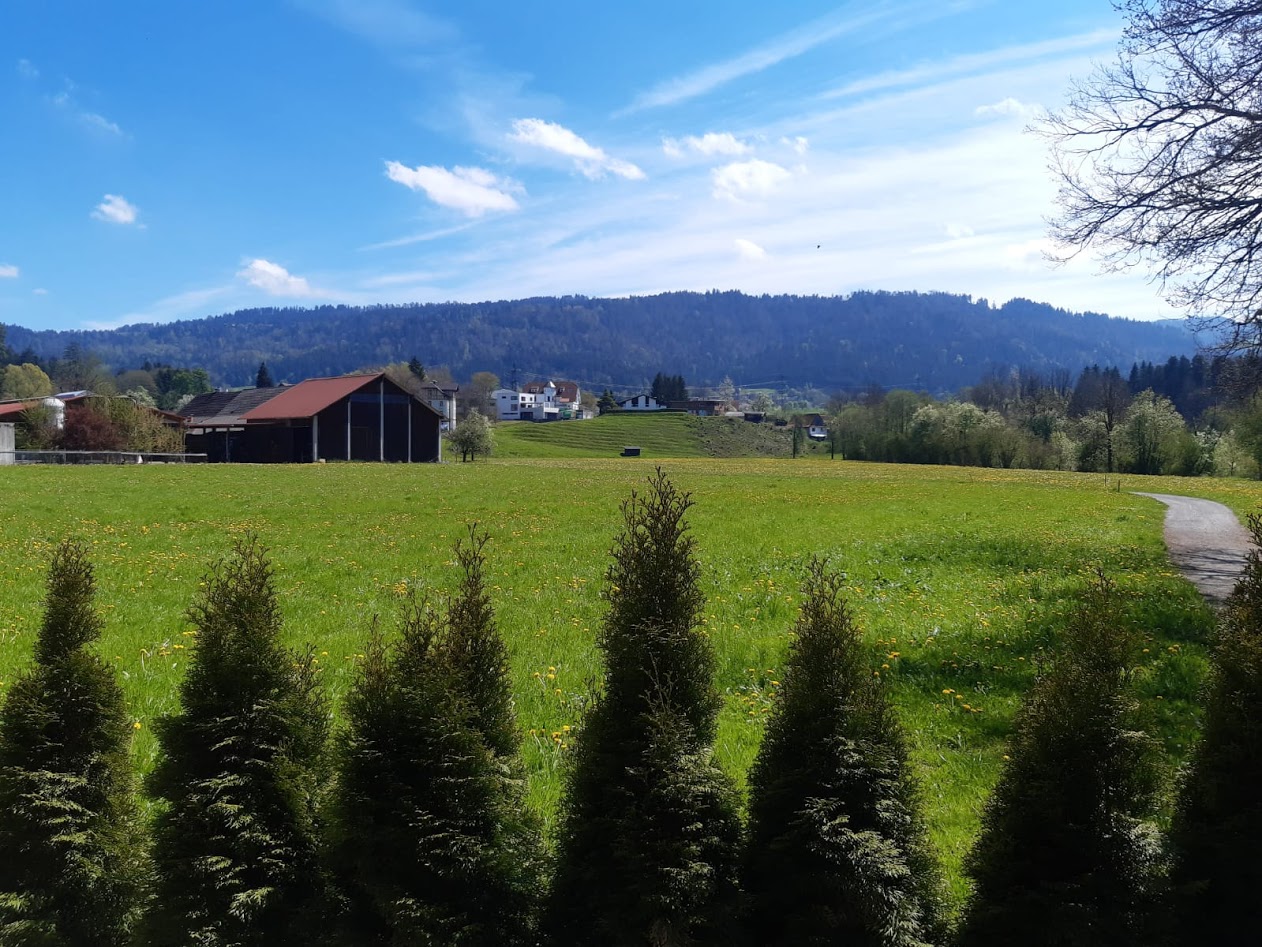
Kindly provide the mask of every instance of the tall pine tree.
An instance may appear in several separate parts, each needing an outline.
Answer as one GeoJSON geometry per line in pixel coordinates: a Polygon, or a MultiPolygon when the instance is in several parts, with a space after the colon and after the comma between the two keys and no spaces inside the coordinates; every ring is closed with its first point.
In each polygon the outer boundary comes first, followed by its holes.
{"type": "MultiPolygon", "coordinates": [[[[1262,928],[1262,790],[1262,556],[1256,547],[1248,557],[1245,571],[1221,613],[1217,637],[1212,646],[1212,670],[1202,735],[1182,786],[1170,833],[1172,859],[1171,882],[1175,940],[1178,945],[1243,944],[1256,941],[1262,928]]],[[[1248,522],[1255,544],[1262,544],[1262,517],[1251,515],[1248,522]]]]}
{"type": "Polygon", "coordinates": [[[153,945],[300,945],[309,943],[319,927],[324,887],[320,866],[316,804],[323,782],[323,756],[329,712],[317,682],[311,652],[298,653],[281,645],[282,622],[270,564],[256,536],[237,542],[232,555],[211,569],[189,616],[197,632],[192,660],[180,688],[180,710],[155,724],[162,752],[147,785],[165,803],[154,824],[154,861],[158,879],[144,942],[153,945]]]}
{"type": "Polygon", "coordinates": [[[959,944],[974,947],[1075,945],[1079,947],[1145,947],[1153,941],[1147,924],[1156,854],[1155,836],[1144,818],[1150,814],[1157,781],[1151,741],[1136,722],[1136,704],[1128,691],[1128,679],[1135,655],[1135,637],[1121,617],[1116,591],[1102,578],[1083,597],[1049,669],[1037,681],[1016,719],[1007,762],[982,818],[982,833],[964,865],[976,884],[959,929],[959,944]]]}
{"type": "Polygon", "coordinates": [[[129,751],[133,730],[115,674],[89,649],[100,635],[103,625],[93,606],[94,575],[82,544],[65,540],[55,552],[48,577],[44,616],[34,648],[34,665],[14,682],[0,711],[0,944],[51,947],[112,947],[129,942],[144,867],[129,751]]]}
{"type": "Polygon", "coordinates": [[[905,742],[880,677],[875,676],[843,597],[841,577],[816,560],[809,566],[806,594],[764,739],[750,774],[750,825],[745,880],[749,943],[765,946],[845,944],[855,947],[918,947],[942,935],[940,878],[930,852],[905,742]]]}
{"type": "Polygon", "coordinates": [[[420,601],[409,599],[400,638],[392,653],[375,631],[360,675],[347,700],[348,727],[341,741],[340,776],[333,803],[331,859],[342,889],[346,911],[340,937],[348,944],[513,945],[532,943],[534,903],[541,881],[541,846],[536,822],[524,806],[524,787],[507,673],[507,652],[498,634],[483,577],[485,536],[471,530],[469,542],[457,544],[456,556],[463,571],[462,583],[442,616],[420,601]]]}
{"type": "Polygon", "coordinates": [[[693,541],[683,520],[692,500],[676,489],[659,468],[644,496],[634,494],[623,506],[625,527],[615,544],[604,595],[610,607],[598,640],[606,662],[603,693],[583,720],[566,779],[557,846],[557,863],[547,923],[556,943],[570,945],[642,945],[727,944],[733,939],[738,902],[737,874],[741,833],[733,785],[711,756],[719,699],[713,685],[714,657],[699,622],[704,603],[693,541]]]}

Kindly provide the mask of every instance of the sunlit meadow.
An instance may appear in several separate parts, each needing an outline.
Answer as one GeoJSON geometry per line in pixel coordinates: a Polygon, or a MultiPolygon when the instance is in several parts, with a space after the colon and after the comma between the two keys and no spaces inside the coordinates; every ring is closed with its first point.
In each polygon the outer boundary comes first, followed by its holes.
{"type": "MultiPolygon", "coordinates": [[[[1243,515],[1262,502],[1262,487],[1253,483],[856,464],[812,460],[670,460],[663,469],[696,500],[690,516],[707,591],[706,627],[718,654],[718,687],[724,696],[718,750],[722,762],[741,780],[757,748],[799,601],[805,561],[820,554],[846,573],[850,600],[872,648],[873,670],[887,679],[915,750],[935,842],[959,897],[959,861],[976,831],[980,807],[998,772],[1011,718],[1041,656],[1055,641],[1075,594],[1098,568],[1115,580],[1146,635],[1139,685],[1172,774],[1193,736],[1210,612],[1167,563],[1160,535],[1163,507],[1128,490],[1189,493],[1219,499],[1243,515]]],[[[0,694],[28,660],[51,548],[67,534],[89,543],[107,625],[101,653],[122,675],[137,726],[136,765],[146,771],[153,762],[152,720],[172,708],[177,681],[195,645],[185,614],[208,564],[228,551],[236,535],[255,530],[270,546],[289,639],[314,644],[327,688],[336,699],[348,688],[373,616],[390,627],[403,593],[411,586],[437,595],[456,583],[451,547],[473,521],[487,528],[491,592],[508,645],[534,805],[550,819],[560,792],[559,771],[601,670],[594,642],[603,612],[601,592],[608,551],[620,527],[619,505],[652,471],[648,460],[499,460],[477,464],[16,468],[1,472],[0,694]]]]}

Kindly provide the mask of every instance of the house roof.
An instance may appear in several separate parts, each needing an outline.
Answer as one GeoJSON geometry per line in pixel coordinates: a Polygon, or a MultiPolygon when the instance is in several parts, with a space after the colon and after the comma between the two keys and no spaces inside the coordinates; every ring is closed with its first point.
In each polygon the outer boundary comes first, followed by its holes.
{"type": "Polygon", "coordinates": [[[276,397],[288,388],[281,387],[250,388],[234,391],[217,391],[197,395],[184,406],[182,412],[191,427],[230,427],[240,425],[242,415],[276,397]]]}
{"type": "Polygon", "coordinates": [[[419,387],[419,393],[425,397],[431,397],[439,396],[449,398],[454,395],[459,391],[459,386],[454,384],[450,386],[444,386],[432,381],[425,381],[419,387]]]}

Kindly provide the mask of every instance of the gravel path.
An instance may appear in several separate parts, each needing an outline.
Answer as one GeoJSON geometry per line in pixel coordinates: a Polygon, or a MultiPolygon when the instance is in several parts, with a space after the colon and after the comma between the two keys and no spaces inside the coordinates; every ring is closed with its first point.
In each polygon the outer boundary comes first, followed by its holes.
{"type": "Polygon", "coordinates": [[[1229,595],[1243,570],[1247,555],[1254,548],[1250,534],[1227,507],[1209,500],[1153,493],[1136,493],[1159,501],[1167,506],[1164,528],[1164,537],[1172,560],[1186,578],[1193,583],[1212,604],[1221,604],[1229,595]]]}

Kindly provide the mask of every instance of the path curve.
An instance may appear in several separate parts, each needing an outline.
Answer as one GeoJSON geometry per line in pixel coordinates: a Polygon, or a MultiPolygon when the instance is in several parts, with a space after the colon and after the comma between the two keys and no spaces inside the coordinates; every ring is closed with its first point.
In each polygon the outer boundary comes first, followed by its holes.
{"type": "Polygon", "coordinates": [[[1212,604],[1219,605],[1229,596],[1244,569],[1246,557],[1254,548],[1250,533],[1242,526],[1232,511],[1220,503],[1198,498],[1153,493],[1137,492],[1136,495],[1152,498],[1166,505],[1167,511],[1164,523],[1164,537],[1172,560],[1182,573],[1212,604]]]}

